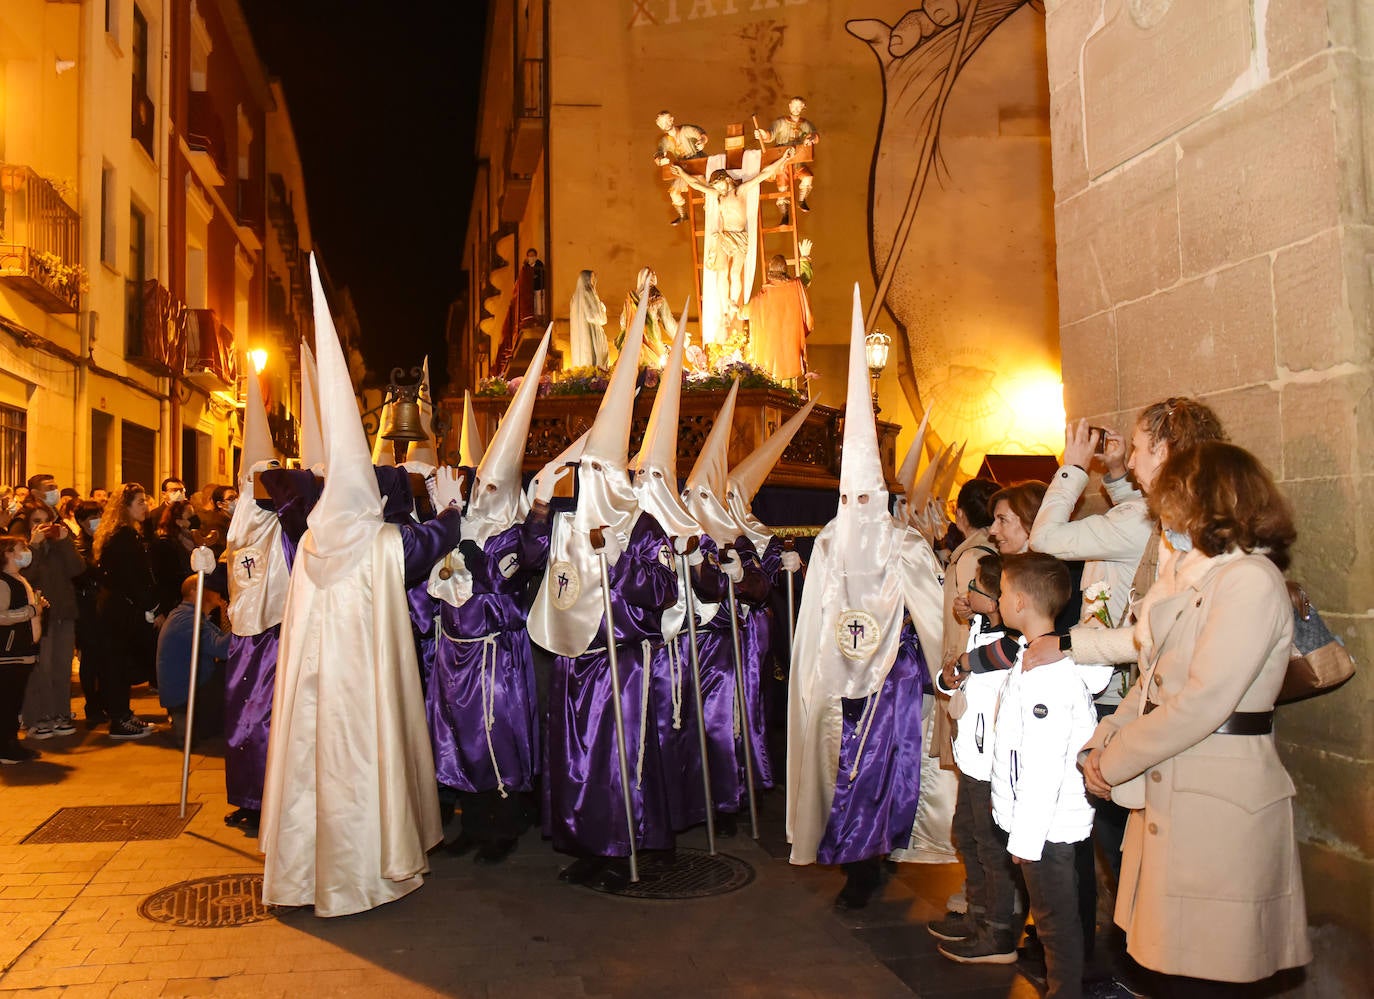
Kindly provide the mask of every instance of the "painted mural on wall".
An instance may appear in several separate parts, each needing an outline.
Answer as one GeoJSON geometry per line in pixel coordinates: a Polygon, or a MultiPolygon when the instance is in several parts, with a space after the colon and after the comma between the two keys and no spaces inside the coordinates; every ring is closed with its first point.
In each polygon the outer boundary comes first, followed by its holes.
{"type": "MultiPolygon", "coordinates": [[[[967,471],[974,471],[984,452],[1044,452],[1054,444],[1037,438],[1038,427],[1027,427],[1017,395],[1026,391],[1019,386],[1011,396],[999,391],[998,369],[963,349],[956,351],[932,327],[922,255],[907,248],[922,240],[922,227],[939,226],[928,206],[921,212],[928,185],[940,185],[941,127],[961,73],[991,35],[1023,7],[1043,14],[1043,4],[1034,0],[928,0],[922,6],[909,9],[892,24],[877,17],[848,20],[846,30],[870,48],[881,70],[883,113],[874,149],[869,186],[869,253],[876,290],[866,315],[870,328],[878,324],[883,307],[892,318],[911,369],[898,373],[906,401],[917,414],[933,405],[933,425],[982,445],[970,450],[967,471]]],[[[1054,395],[1049,379],[1042,379],[1045,393],[1054,395]]]]}

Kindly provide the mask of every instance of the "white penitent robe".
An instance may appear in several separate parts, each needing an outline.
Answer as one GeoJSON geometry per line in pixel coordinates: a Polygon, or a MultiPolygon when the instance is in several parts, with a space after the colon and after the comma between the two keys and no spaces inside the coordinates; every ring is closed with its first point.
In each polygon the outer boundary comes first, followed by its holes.
{"type": "Polygon", "coordinates": [[[230,594],[230,621],[233,634],[241,636],[257,636],[282,621],[290,574],[282,544],[280,523],[274,512],[261,509],[253,499],[251,485],[245,483],[245,496],[235,509],[227,534],[227,563],[230,594]]]}
{"type": "MultiPolygon", "coordinates": [[[[291,581],[282,633],[262,816],[261,846],[266,856],[262,899],[271,905],[314,905],[317,916],[339,916],[363,911],[399,898],[421,886],[427,850],[442,839],[433,763],[405,592],[402,539],[396,526],[380,525],[372,542],[360,544],[345,570],[321,585],[298,562],[291,581]]],[[[302,544],[303,555],[314,541],[308,533],[302,544]]]]}
{"type": "Polygon", "coordinates": [[[943,595],[939,566],[929,546],[915,530],[904,530],[886,515],[862,531],[862,543],[844,542],[840,524],[832,520],[817,537],[798,613],[789,699],[787,828],[792,864],[813,864],[831,812],[838,774],[844,699],[862,699],[879,692],[896,659],[904,613],[910,614],[923,650],[941,648],[943,595]]]}

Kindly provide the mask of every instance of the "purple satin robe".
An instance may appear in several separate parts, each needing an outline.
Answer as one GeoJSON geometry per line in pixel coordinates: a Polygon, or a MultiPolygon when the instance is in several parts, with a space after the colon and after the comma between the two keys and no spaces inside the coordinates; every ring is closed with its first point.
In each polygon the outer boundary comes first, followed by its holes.
{"type": "MultiPolygon", "coordinates": [[[[707,559],[693,571],[693,588],[697,600],[722,604],[710,622],[698,625],[697,638],[713,805],[718,811],[735,812],[747,807],[747,783],[745,775],[744,739],[736,736],[736,675],[728,604],[728,583],[717,564],[717,546],[708,536],[700,542],[707,559]]],[[[653,658],[653,697],[660,741],[665,793],[675,827],[679,830],[704,821],[705,812],[694,696],[691,689],[690,640],[685,623],[677,641],[679,677],[665,645],[656,645],[653,658]],[[680,698],[680,727],[672,727],[674,698],[680,698]]],[[[767,748],[759,684],[761,658],[756,631],[763,612],[741,598],[738,609],[749,735],[757,788],[771,788],[773,781],[767,748]]],[[[764,592],[767,584],[750,549],[742,548],[739,553],[746,576],[736,588],[737,594],[764,592]]]]}
{"type": "MultiPolygon", "coordinates": [[[[616,743],[605,623],[603,619],[588,651],[578,658],[554,657],[550,681],[550,713],[545,753],[545,832],[559,851],[587,855],[627,857],[630,851],[616,743]]],[[[669,849],[675,840],[663,791],[657,740],[642,711],[645,669],[644,642],[661,641],[661,613],[676,601],[678,580],[669,539],[654,517],[640,513],[626,551],[609,571],[633,813],[638,849],[669,849]],[[646,722],[641,765],[641,718],[646,722]]]]}
{"type": "Polygon", "coordinates": [[[240,808],[260,810],[262,800],[280,633],[280,625],[274,625],[266,631],[254,636],[231,635],[227,662],[224,717],[226,743],[225,764],[226,797],[230,804],[240,808]]]}
{"type": "Polygon", "coordinates": [[[523,522],[486,540],[480,565],[468,566],[473,578],[473,594],[460,608],[439,600],[440,628],[432,676],[426,690],[426,712],[434,752],[437,780],[443,785],[471,793],[503,789],[509,793],[531,790],[538,767],[536,693],[530,639],[525,627],[531,601],[530,577],[542,572],[549,553],[550,517],[533,513],[523,522]]]}
{"type": "Polygon", "coordinates": [[[441,510],[437,518],[417,524],[407,516],[397,524],[401,533],[406,576],[405,582],[412,634],[422,686],[426,686],[433,667],[435,649],[435,619],[438,613],[439,601],[429,595],[427,588],[428,578],[433,566],[458,544],[462,514],[455,508],[441,510]]]}
{"type": "Polygon", "coordinates": [[[897,657],[879,693],[868,698],[843,701],[843,723],[838,776],[831,812],[816,856],[819,864],[849,863],[881,856],[907,845],[915,818],[920,786],[922,732],[921,706],[927,666],[914,629],[908,619],[904,624],[897,657]],[[874,696],[878,699],[868,718],[864,714],[874,696]]]}

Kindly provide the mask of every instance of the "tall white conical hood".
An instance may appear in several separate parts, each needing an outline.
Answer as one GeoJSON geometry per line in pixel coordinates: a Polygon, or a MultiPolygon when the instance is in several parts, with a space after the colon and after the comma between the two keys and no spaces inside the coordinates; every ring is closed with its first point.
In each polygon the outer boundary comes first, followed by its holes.
{"type": "Polygon", "coordinates": [[[927,408],[917,432],[897,473],[897,481],[902,487],[902,493],[894,503],[894,514],[899,521],[905,521],[909,515],[912,496],[912,485],[915,481],[920,463],[931,410],[927,408]]]}
{"type": "Polygon", "coordinates": [[[686,507],[703,530],[719,545],[733,543],[739,536],[739,528],[725,506],[725,497],[728,486],[728,450],[739,383],[737,378],[733,383],[718,413],[697,460],[687,478],[684,500],[686,507]]]}
{"type": "Polygon", "coordinates": [[[819,393],[728,473],[726,506],[741,532],[754,544],[760,555],[773,536],[771,530],[754,516],[751,505],[757,493],[797,432],[807,419],[820,397],[819,393]]]}
{"type": "Polygon", "coordinates": [[[579,467],[579,497],[573,524],[584,532],[606,525],[628,533],[638,508],[627,470],[627,454],[648,298],[645,294],[641,299],[610,378],[596,417],[587,435],[579,467]]]}
{"type": "Polygon", "coordinates": [[[316,586],[326,586],[356,570],[356,563],[383,525],[383,506],[345,360],[312,253],[311,272],[319,383],[319,409],[327,474],[319,500],[308,516],[309,533],[300,550],[302,563],[316,586]]]}
{"type": "Polygon", "coordinates": [[[909,448],[897,473],[897,480],[903,487],[909,499],[910,484],[915,480],[920,464],[930,417],[930,409],[927,408],[912,443],[909,448]]]}
{"type": "Polygon", "coordinates": [[[249,470],[257,463],[274,459],[277,455],[271,438],[258,375],[250,372],[246,378],[246,396],[242,450],[240,460],[241,476],[246,482],[249,470]]]}
{"type": "Polygon", "coordinates": [[[281,527],[274,512],[260,507],[254,498],[254,480],[257,475],[268,468],[279,466],[271,439],[258,376],[251,372],[247,375],[243,442],[239,483],[241,496],[234,508],[225,536],[230,605],[230,620],[234,634],[242,636],[258,635],[281,621],[290,577],[281,540],[281,527]]]}
{"type": "Polygon", "coordinates": [[[869,386],[865,350],[865,333],[859,288],[856,282],[854,290],[846,406],[843,433],[840,491],[842,499],[868,493],[871,497],[881,492],[880,503],[886,510],[886,488],[877,436],[875,416],[869,386]]]}
{"type": "MultiPolygon", "coordinates": [[[[484,446],[472,403],[471,392],[465,389],[462,423],[460,433],[458,465],[475,468],[481,463],[484,453],[484,446]]],[[[526,383],[522,380],[522,387],[526,383]]]]}
{"type": "Polygon", "coordinates": [[[943,470],[937,481],[932,498],[938,503],[942,512],[947,513],[949,499],[960,468],[967,442],[963,442],[959,446],[957,452],[953,453],[947,465],[943,470]]]}
{"type": "Polygon", "coordinates": [[[810,400],[752,452],[727,473],[732,491],[737,491],[745,503],[751,502],[819,400],[820,392],[810,400]]]}
{"type": "Polygon", "coordinates": [[[318,388],[319,378],[315,355],[307,343],[302,342],[302,405],[299,460],[302,468],[311,469],[324,464],[324,450],[318,401],[319,393],[318,388]]]}
{"type": "Polygon", "coordinates": [[[701,530],[683,504],[678,492],[676,464],[681,390],[685,348],[688,336],[686,326],[687,310],[685,306],[666,360],[639,454],[630,465],[636,471],[634,487],[641,509],[653,516],[670,537],[698,536],[701,530]]]}
{"type": "Polygon", "coordinates": [[[467,510],[463,518],[462,537],[483,546],[487,539],[505,530],[523,518],[528,508],[521,486],[522,469],[530,422],[553,328],[550,324],[529,365],[525,376],[512,399],[498,428],[478,465],[467,510]]]}
{"type": "Polygon", "coordinates": [[[376,466],[389,467],[395,467],[395,443],[384,435],[390,433],[395,424],[395,401],[384,404],[379,417],[378,429],[374,438],[370,457],[371,463],[376,466]]]}
{"type": "MultiPolygon", "coordinates": [[[[410,441],[406,457],[406,464],[415,463],[432,468],[439,464],[436,439],[433,428],[433,418],[434,406],[431,386],[428,356],[425,356],[422,369],[422,390],[418,401],[420,424],[425,436],[424,441],[410,441]]],[[[420,467],[412,470],[424,472],[420,467]]]]}

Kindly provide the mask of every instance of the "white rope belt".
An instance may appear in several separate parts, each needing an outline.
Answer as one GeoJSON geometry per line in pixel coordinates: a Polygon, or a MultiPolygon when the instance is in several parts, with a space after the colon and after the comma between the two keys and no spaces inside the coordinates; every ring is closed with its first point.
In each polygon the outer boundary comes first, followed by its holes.
{"type": "Polygon", "coordinates": [[[679,638],[665,642],[668,660],[672,693],[672,726],[674,730],[680,730],[681,726],[683,668],[680,651],[678,647],[679,638]]]}
{"type": "Polygon", "coordinates": [[[482,643],[482,648],[479,683],[482,702],[482,716],[489,755],[497,781],[497,789],[502,799],[508,798],[494,747],[493,739],[496,673],[496,648],[499,631],[480,636],[460,638],[450,634],[440,627],[445,638],[457,644],[467,645],[482,643]]]}
{"type": "Polygon", "coordinates": [[[859,744],[849,775],[850,782],[856,779],[867,740],[871,730],[878,703],[881,697],[882,689],[881,685],[868,701],[858,723],[858,727],[861,734],[859,744]]]}

